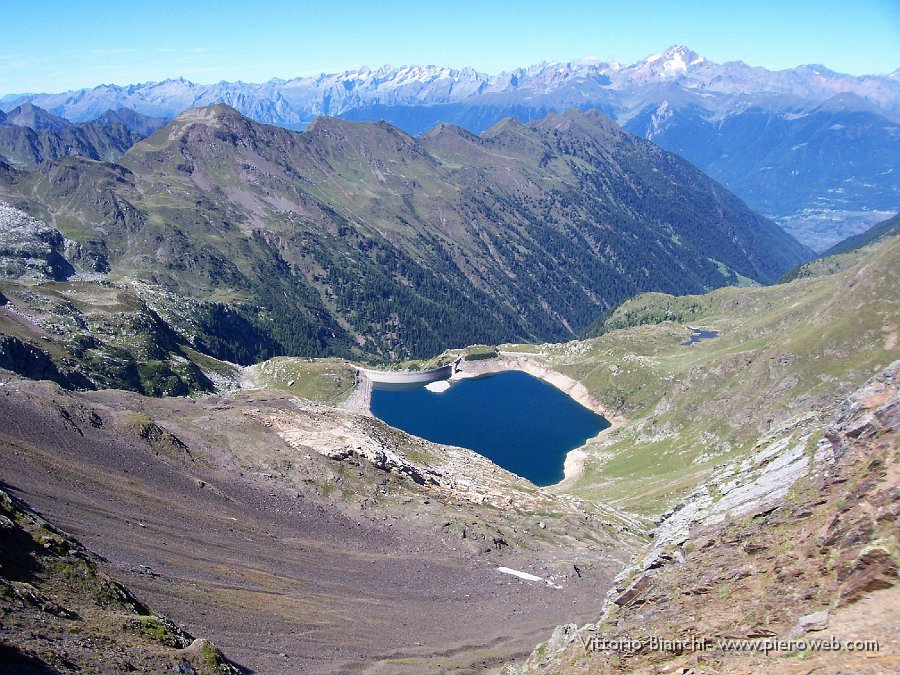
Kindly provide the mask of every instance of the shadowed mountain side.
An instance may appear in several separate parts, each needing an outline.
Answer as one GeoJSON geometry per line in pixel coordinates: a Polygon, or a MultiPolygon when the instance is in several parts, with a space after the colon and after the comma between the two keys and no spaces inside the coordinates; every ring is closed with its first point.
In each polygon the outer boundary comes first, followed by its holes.
{"type": "Polygon", "coordinates": [[[133,148],[119,161],[128,170],[75,158],[46,163],[4,190],[14,203],[45,219],[74,241],[103,241],[115,277],[139,278],[198,299],[244,303],[250,320],[278,343],[277,353],[316,355],[427,356],[453,346],[517,339],[562,339],[573,336],[605,309],[639,291],[697,292],[749,278],[768,283],[808,256],[808,251],[689,164],[624,131],[598,112],[571,112],[525,126],[507,119],[478,137],[442,126],[418,140],[385,123],[355,123],[320,117],[302,134],[259,124],[222,105],[189,110],[133,148]]]}

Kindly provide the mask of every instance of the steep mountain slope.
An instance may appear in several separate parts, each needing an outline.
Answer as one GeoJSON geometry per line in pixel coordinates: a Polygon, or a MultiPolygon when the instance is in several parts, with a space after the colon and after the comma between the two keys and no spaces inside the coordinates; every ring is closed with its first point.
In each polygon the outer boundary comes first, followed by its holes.
{"type": "Polygon", "coordinates": [[[365,353],[397,358],[435,354],[448,347],[516,338],[560,339],[574,335],[602,310],[639,291],[696,292],[749,278],[768,283],[808,256],[805,249],[690,165],[625,132],[601,114],[571,112],[526,126],[507,119],[479,137],[446,125],[418,140],[386,124],[354,123],[320,117],[304,134],[257,124],[224,105],[187,111],[122,157],[123,168],[74,158],[44,164],[6,190],[11,200],[41,216],[84,249],[102,251],[116,278],[142,279],[197,299],[239,303],[242,315],[272,337],[283,352],[313,355],[365,353]]]}
{"type": "Polygon", "coordinates": [[[139,670],[150,672],[176,671],[228,675],[243,672],[227,661],[213,644],[203,639],[195,639],[166,617],[153,613],[126,588],[99,570],[101,560],[72,537],[59,530],[5,491],[0,489],[0,617],[0,661],[7,673],[125,672],[139,670]],[[40,635],[35,635],[34,628],[41,625],[40,635]]]}
{"type": "Polygon", "coordinates": [[[12,112],[7,119],[14,124],[8,125],[0,124],[0,155],[20,169],[32,170],[41,162],[73,155],[103,161],[116,161],[134,144],[162,125],[152,118],[111,112],[96,122],[74,125],[30,104],[25,104],[12,112]],[[150,129],[144,133],[140,129],[150,129]]]}
{"type": "Polygon", "coordinates": [[[359,121],[383,119],[415,136],[444,121],[480,133],[508,115],[527,123],[570,108],[599,109],[635,133],[687,158],[738,194],[755,209],[777,221],[803,241],[821,251],[842,238],[858,232],[900,208],[900,186],[892,158],[900,155],[900,79],[894,74],[857,77],[839,74],[815,64],[774,72],[739,62],[718,64],[678,44],[663,52],[629,65],[586,59],[570,63],[542,63],[491,76],[468,69],[410,66],[371,69],[254,84],[224,82],[205,86],[180,79],[120,87],[107,85],[72,93],[36,94],[6,99],[5,111],[28,100],[75,121],[90,121],[110,108],[129,107],[141,113],[171,118],[190,107],[223,102],[258,121],[300,130],[321,114],[359,121]]]}
{"type": "Polygon", "coordinates": [[[103,278],[109,267],[103,246],[85,247],[62,236],[57,230],[0,201],[0,347],[0,366],[28,377],[51,380],[64,387],[84,389],[111,388],[127,389],[150,395],[186,395],[235,388],[237,367],[202,356],[198,349],[240,362],[249,362],[250,354],[264,356],[276,347],[236,313],[216,303],[186,300],[144,285],[113,284],[103,278]]]}
{"type": "Polygon", "coordinates": [[[662,518],[651,545],[619,576],[600,618],[580,629],[574,624],[559,627],[522,667],[507,667],[506,673],[554,672],[574,674],[604,672],[656,673],[663,667],[669,671],[711,670],[722,673],[891,672],[897,662],[898,572],[897,521],[897,441],[900,435],[900,361],[896,361],[839,404],[829,416],[805,429],[806,436],[785,430],[761,440],[760,449],[748,458],[721,465],[688,499],[662,518]]]}

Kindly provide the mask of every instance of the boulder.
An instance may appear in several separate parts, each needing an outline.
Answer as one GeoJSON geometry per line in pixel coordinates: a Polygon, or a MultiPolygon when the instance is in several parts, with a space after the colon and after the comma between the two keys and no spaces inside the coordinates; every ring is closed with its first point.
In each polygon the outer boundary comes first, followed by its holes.
{"type": "Polygon", "coordinates": [[[839,595],[839,605],[845,605],[857,601],[868,592],[888,588],[897,583],[897,565],[888,551],[879,546],[863,551],[854,562],[849,574],[840,588],[839,595]]]}
{"type": "Polygon", "coordinates": [[[829,614],[830,613],[826,610],[815,612],[801,616],[793,628],[790,633],[790,638],[795,638],[808,632],[824,630],[828,626],[829,614]]]}

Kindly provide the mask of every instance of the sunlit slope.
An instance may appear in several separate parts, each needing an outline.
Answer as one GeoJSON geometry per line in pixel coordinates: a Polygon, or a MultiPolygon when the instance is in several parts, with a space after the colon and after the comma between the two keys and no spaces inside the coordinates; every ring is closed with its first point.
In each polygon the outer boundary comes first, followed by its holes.
{"type": "MultiPolygon", "coordinates": [[[[356,123],[322,117],[302,133],[256,123],[222,104],[189,110],[128,151],[117,166],[74,157],[45,163],[31,174],[10,173],[0,192],[11,203],[42,219],[108,265],[112,279],[139,279],[191,299],[224,303],[261,334],[242,361],[248,363],[274,355],[377,357],[390,360],[428,357],[467,344],[572,339],[597,315],[638,292],[658,290],[677,294],[699,292],[749,279],[770,283],[810,255],[806,249],[690,164],[626,132],[600,113],[570,111],[526,126],[508,119],[478,136],[445,125],[418,140],[385,123],[356,123]]],[[[214,321],[207,332],[219,336],[223,326],[214,321]]],[[[235,359],[223,350],[211,350],[211,356],[235,359]]]]}
{"type": "Polygon", "coordinates": [[[898,329],[900,313],[900,238],[895,237],[868,251],[856,265],[842,271],[765,288],[725,288],[703,296],[674,297],[648,293],[622,305],[606,321],[612,327],[634,324],[582,342],[543,346],[553,366],[583,382],[598,399],[623,412],[630,420],[601,441],[592,442],[584,473],[570,489],[580,496],[609,501],[643,512],[661,512],[716,464],[751,447],[762,435],[828,408],[836,399],[900,356],[898,329]],[[708,327],[720,331],[720,336],[689,347],[681,344],[689,335],[688,325],[708,327]]]}

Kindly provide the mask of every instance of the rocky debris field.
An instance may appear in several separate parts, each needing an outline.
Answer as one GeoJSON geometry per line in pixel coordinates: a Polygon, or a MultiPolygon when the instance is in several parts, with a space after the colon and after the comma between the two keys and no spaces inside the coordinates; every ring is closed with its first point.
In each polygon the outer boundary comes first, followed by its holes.
{"type": "MultiPolygon", "coordinates": [[[[184,631],[211,639],[238,665],[260,672],[446,672],[496,668],[508,660],[523,657],[556,623],[587,620],[599,613],[607,587],[641,540],[607,514],[593,513],[554,497],[497,506],[440,489],[403,470],[405,462],[426,468],[438,447],[423,447],[404,435],[389,440],[400,464],[371,462],[354,448],[354,439],[332,437],[326,447],[310,437],[292,436],[272,421],[293,419],[297,427],[324,428],[372,424],[370,417],[318,410],[281,391],[249,391],[226,397],[152,399],[124,391],[66,392],[53,383],[27,381],[7,374],[0,384],[0,477],[8,494],[26,501],[52,523],[75,536],[98,557],[98,568],[184,631]],[[552,581],[530,581],[499,573],[501,565],[552,581]]],[[[47,662],[64,653],[69,671],[86,670],[94,661],[94,629],[76,619],[58,618],[69,631],[83,631],[87,641],[63,639],[61,631],[36,644],[22,609],[13,602],[3,623],[2,644],[47,662]]]]}
{"type": "Polygon", "coordinates": [[[898,518],[900,514],[900,476],[897,471],[897,439],[900,426],[900,362],[895,363],[839,404],[830,419],[801,418],[762,439],[755,455],[722,466],[684,501],[661,518],[649,548],[618,576],[599,620],[581,627],[563,626],[519,668],[508,669],[518,673],[565,670],[576,674],[611,670],[633,672],[802,672],[889,672],[898,663],[898,518]],[[863,640],[877,641],[879,650],[830,652],[785,650],[768,654],[720,648],[716,642],[727,639],[748,643],[761,640],[833,638],[840,643],[863,640]],[[692,637],[710,640],[709,649],[653,649],[645,642],[654,637],[689,642],[692,637]],[[594,636],[611,642],[644,641],[618,650],[592,650],[585,647],[594,636]]]}
{"type": "Polygon", "coordinates": [[[0,618],[0,663],[6,673],[31,672],[174,672],[230,675],[240,673],[208,639],[196,639],[165,616],[154,613],[128,590],[98,569],[104,561],[83,547],[77,540],[57,529],[30,509],[27,505],[0,489],[0,618]],[[36,625],[42,626],[39,635],[31,630],[36,625]]]}

